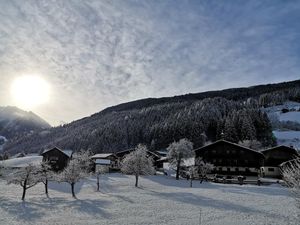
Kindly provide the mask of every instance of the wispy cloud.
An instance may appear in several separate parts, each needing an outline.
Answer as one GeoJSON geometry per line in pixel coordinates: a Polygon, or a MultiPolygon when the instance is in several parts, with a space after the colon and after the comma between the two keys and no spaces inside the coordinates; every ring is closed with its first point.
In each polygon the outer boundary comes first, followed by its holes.
{"type": "Polygon", "coordinates": [[[99,111],[105,107],[122,102],[145,97],[157,97],[216,89],[290,80],[299,78],[300,20],[300,3],[296,1],[183,1],[176,0],[158,1],[109,0],[103,1],[17,1],[3,1],[0,4],[0,105],[12,104],[9,94],[9,84],[14,77],[22,73],[41,73],[52,85],[52,101],[46,106],[35,109],[38,113],[51,122],[62,120],[69,121],[99,111]]]}

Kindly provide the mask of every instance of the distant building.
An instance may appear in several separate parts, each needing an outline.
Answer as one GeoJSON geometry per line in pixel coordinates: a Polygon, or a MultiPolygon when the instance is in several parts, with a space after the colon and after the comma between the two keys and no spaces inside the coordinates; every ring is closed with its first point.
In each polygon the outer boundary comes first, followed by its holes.
{"type": "Polygon", "coordinates": [[[41,155],[43,156],[43,161],[49,161],[49,162],[51,165],[53,170],[58,171],[59,171],[65,168],[67,165],[72,156],[73,152],[72,150],[64,150],[57,148],[59,147],[53,147],[55,148],[48,149],[43,151],[41,155]]]}
{"type": "Polygon", "coordinates": [[[213,173],[227,175],[258,175],[260,168],[263,164],[265,156],[262,153],[234,143],[224,140],[220,140],[213,143],[200,148],[195,150],[195,163],[197,166],[197,161],[201,158],[206,162],[212,163],[215,167],[213,173]]]}
{"type": "Polygon", "coordinates": [[[264,154],[265,158],[264,165],[261,169],[261,174],[262,176],[271,177],[281,177],[280,166],[282,164],[288,161],[290,161],[294,159],[299,156],[297,151],[294,148],[281,145],[282,146],[278,146],[264,150],[260,151],[264,154]]]}
{"type": "Polygon", "coordinates": [[[96,154],[91,157],[94,163],[94,168],[96,172],[98,168],[98,167],[103,166],[108,167],[108,169],[118,169],[118,165],[117,156],[115,154],[111,153],[99,153],[101,154],[96,154]]]}
{"type": "MultiPolygon", "coordinates": [[[[123,160],[126,155],[135,150],[133,147],[132,149],[128,149],[126,150],[120,151],[114,154],[116,155],[118,159],[118,163],[120,164],[122,160],[123,160]]],[[[159,159],[161,159],[161,156],[156,153],[151,151],[147,151],[147,155],[148,157],[152,157],[154,165],[156,168],[156,164],[159,159]]]]}

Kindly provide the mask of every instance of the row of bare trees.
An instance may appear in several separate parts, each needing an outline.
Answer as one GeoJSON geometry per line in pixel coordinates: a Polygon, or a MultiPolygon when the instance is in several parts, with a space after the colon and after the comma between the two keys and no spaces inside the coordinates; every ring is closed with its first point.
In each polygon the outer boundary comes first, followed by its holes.
{"type": "MultiPolygon", "coordinates": [[[[76,153],[69,162],[67,166],[62,172],[58,173],[53,172],[49,163],[44,161],[38,165],[30,165],[10,172],[6,177],[8,184],[15,184],[20,185],[23,189],[22,200],[24,200],[26,195],[26,191],[39,183],[43,183],[45,188],[45,193],[48,197],[48,185],[49,181],[64,182],[70,184],[72,196],[76,199],[75,190],[75,185],[81,180],[89,176],[91,171],[92,161],[90,160],[91,154],[89,151],[81,151],[76,153]]],[[[149,151],[145,145],[139,144],[136,148],[123,159],[121,165],[121,170],[124,174],[135,175],[135,186],[138,188],[139,176],[144,175],[150,175],[155,174],[155,169],[153,165],[153,159],[147,155],[149,151]]],[[[168,148],[168,155],[167,157],[170,164],[176,171],[176,179],[179,179],[180,170],[185,159],[194,158],[193,143],[186,139],[182,139],[177,142],[171,143],[168,148]]],[[[200,177],[202,182],[207,173],[214,167],[210,164],[206,163],[202,159],[196,161],[196,165],[190,165],[188,172],[192,187],[192,182],[196,177],[200,177]]],[[[100,176],[108,171],[108,167],[102,166],[104,167],[97,167],[95,172],[97,180],[97,192],[100,188],[100,176]]]]}
{"type": "Polygon", "coordinates": [[[76,199],[75,190],[75,184],[81,180],[89,175],[91,163],[90,158],[90,151],[80,151],[71,159],[67,167],[63,171],[59,173],[55,173],[52,169],[50,164],[46,161],[41,162],[39,165],[35,165],[29,164],[28,166],[17,169],[14,169],[8,173],[5,177],[8,184],[13,184],[20,185],[23,190],[22,196],[22,200],[25,200],[26,192],[28,189],[38,184],[39,183],[43,183],[45,188],[45,193],[48,197],[48,185],[49,181],[65,182],[70,184],[72,196],[76,199]]]}

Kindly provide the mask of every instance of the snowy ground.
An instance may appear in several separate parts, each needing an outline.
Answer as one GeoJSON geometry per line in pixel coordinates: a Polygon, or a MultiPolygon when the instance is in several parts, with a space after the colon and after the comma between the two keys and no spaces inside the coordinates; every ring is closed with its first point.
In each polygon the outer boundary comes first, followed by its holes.
{"type": "Polygon", "coordinates": [[[50,197],[46,198],[43,193],[43,186],[39,185],[29,189],[25,204],[20,201],[21,191],[19,187],[14,185],[8,186],[0,178],[0,224],[6,225],[19,224],[76,225],[100,224],[121,225],[131,224],[156,225],[160,224],[173,225],[262,225],[270,224],[275,225],[294,225],[298,224],[295,220],[296,210],[293,199],[290,197],[287,189],[279,186],[257,186],[247,185],[243,186],[226,184],[203,183],[195,182],[195,188],[189,188],[186,180],[177,181],[170,177],[158,176],[145,177],[140,180],[141,188],[133,188],[134,180],[132,176],[126,176],[119,174],[109,174],[102,177],[102,192],[95,192],[95,179],[92,178],[76,186],[78,199],[72,199],[67,185],[52,183],[49,191],[50,197]]]}
{"type": "Polygon", "coordinates": [[[28,166],[30,164],[35,165],[39,165],[42,161],[43,156],[27,156],[19,158],[14,158],[6,160],[0,161],[0,168],[1,166],[6,167],[11,167],[18,168],[28,166]]]}

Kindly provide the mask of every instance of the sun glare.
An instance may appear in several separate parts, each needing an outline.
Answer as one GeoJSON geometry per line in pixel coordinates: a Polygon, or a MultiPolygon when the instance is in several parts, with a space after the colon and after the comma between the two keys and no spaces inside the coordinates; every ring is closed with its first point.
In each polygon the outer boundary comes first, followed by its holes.
{"type": "Polygon", "coordinates": [[[38,105],[46,103],[49,99],[49,95],[50,89],[49,85],[44,79],[37,75],[26,75],[18,77],[13,81],[11,88],[11,93],[15,103],[15,105],[20,107],[24,109],[30,110],[38,105]]]}

